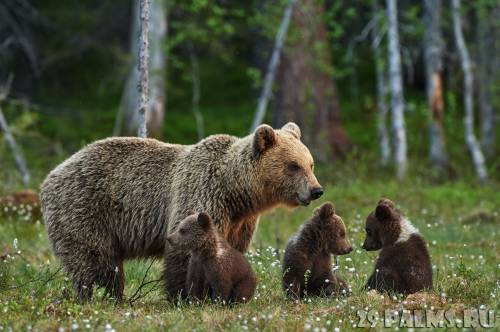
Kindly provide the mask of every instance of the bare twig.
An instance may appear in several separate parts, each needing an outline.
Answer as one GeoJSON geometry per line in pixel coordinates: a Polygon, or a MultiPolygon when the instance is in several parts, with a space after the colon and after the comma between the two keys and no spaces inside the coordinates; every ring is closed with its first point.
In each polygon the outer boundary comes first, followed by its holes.
{"type": "MultiPolygon", "coordinates": [[[[25,185],[29,185],[30,177],[29,171],[21,150],[17,145],[17,144],[8,125],[7,121],[3,113],[0,104],[0,130],[4,132],[5,138],[14,157],[17,166],[21,174],[22,180],[25,185]]],[[[4,88],[0,89],[0,103],[6,99],[10,92],[13,77],[14,76],[10,75],[4,88]]]]}
{"type": "MultiPolygon", "coordinates": [[[[8,290],[12,290],[26,287],[33,283],[41,281],[45,282],[41,285],[43,286],[47,284],[49,282],[56,279],[57,274],[64,268],[61,265],[55,272],[51,273],[47,279],[41,277],[39,278],[32,279],[26,282],[21,285],[12,286],[8,288],[5,289],[8,290]]],[[[41,288],[41,287],[36,291],[38,292],[41,288]]]]}
{"type": "Polygon", "coordinates": [[[378,21],[379,21],[381,17],[380,13],[378,13],[374,15],[374,16],[365,26],[359,35],[358,35],[352,39],[349,43],[347,51],[348,58],[352,57],[353,52],[356,45],[357,44],[366,40],[368,37],[371,31],[377,28],[378,21]]]}
{"type": "Polygon", "coordinates": [[[261,94],[259,98],[258,104],[250,130],[252,132],[261,124],[264,118],[268,102],[271,96],[271,90],[274,79],[280,60],[280,56],[286,37],[294,6],[296,0],[289,0],[284,12],[280,26],[276,36],[276,39],[273,51],[266,74],[261,94]]]}
{"type": "Polygon", "coordinates": [[[136,296],[134,298],[130,298],[128,302],[131,305],[138,300],[145,297],[152,292],[158,289],[159,287],[159,283],[161,283],[163,279],[159,278],[161,279],[157,279],[149,281],[143,284],[140,288],[143,288],[148,285],[154,283],[154,285],[144,293],[140,293],[136,296]]]}
{"type": "Polygon", "coordinates": [[[140,285],[139,286],[132,296],[129,297],[128,301],[131,306],[135,301],[136,301],[150,293],[154,287],[154,285],[149,291],[145,292],[147,293],[141,294],[141,290],[146,286],[152,283],[157,283],[161,281],[162,279],[151,280],[146,282],[146,279],[152,266],[155,261],[156,260],[152,260],[145,272],[140,285]]]}
{"type": "Polygon", "coordinates": [[[44,281],[37,290],[35,294],[37,294],[37,295],[41,292],[42,288],[50,282],[56,279],[56,275],[64,268],[62,266],[60,267],[46,279],[44,281]]]}

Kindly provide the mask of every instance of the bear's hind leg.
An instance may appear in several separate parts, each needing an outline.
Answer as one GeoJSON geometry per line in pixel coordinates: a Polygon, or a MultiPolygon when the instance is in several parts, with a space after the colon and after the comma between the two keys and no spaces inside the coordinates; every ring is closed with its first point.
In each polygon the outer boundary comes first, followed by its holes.
{"type": "Polygon", "coordinates": [[[93,291],[93,282],[90,282],[79,276],[73,276],[73,284],[78,302],[83,303],[91,300],[93,291]]]}
{"type": "Polygon", "coordinates": [[[383,268],[378,271],[375,271],[369,279],[365,287],[371,289],[375,289],[380,292],[393,291],[404,292],[400,289],[404,288],[402,281],[398,274],[394,271],[390,269],[385,269],[383,268]]]}
{"type": "Polygon", "coordinates": [[[239,303],[243,303],[247,302],[251,300],[254,294],[256,286],[256,282],[254,278],[248,278],[244,279],[239,283],[235,286],[231,293],[230,300],[232,302],[239,303]]]}
{"type": "Polygon", "coordinates": [[[95,252],[90,252],[90,255],[83,257],[81,256],[77,259],[73,258],[72,261],[76,264],[70,265],[69,271],[73,276],[73,284],[79,301],[82,302],[88,301],[92,298],[94,286],[106,287],[106,293],[118,299],[120,299],[123,293],[123,263],[116,264],[111,260],[104,257],[95,255],[95,252]]]}

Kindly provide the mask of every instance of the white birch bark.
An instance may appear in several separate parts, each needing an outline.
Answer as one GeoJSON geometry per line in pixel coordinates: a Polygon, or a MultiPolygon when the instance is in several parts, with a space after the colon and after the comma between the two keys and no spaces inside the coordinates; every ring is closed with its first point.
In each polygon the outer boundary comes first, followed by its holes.
{"type": "Polygon", "coordinates": [[[250,130],[252,132],[261,124],[264,118],[268,102],[271,96],[271,91],[275,76],[280,60],[281,53],[286,37],[294,6],[296,0],[289,0],[284,12],[282,20],[276,36],[275,43],[266,74],[263,87],[258,102],[258,104],[250,130]]]}
{"type": "MultiPolygon", "coordinates": [[[[151,0],[150,19],[150,23],[151,27],[149,36],[150,50],[149,73],[149,101],[146,108],[145,118],[148,129],[153,136],[161,136],[161,131],[164,118],[165,108],[165,82],[164,75],[166,68],[166,56],[163,48],[167,33],[166,0],[151,0]]],[[[132,134],[138,131],[140,120],[140,94],[138,89],[140,78],[140,71],[137,69],[140,65],[140,48],[141,42],[138,42],[141,36],[140,28],[141,24],[140,15],[140,10],[141,0],[134,0],[132,17],[133,17],[130,42],[131,48],[130,53],[133,59],[122,97],[113,132],[115,136],[123,132],[126,134],[132,134]]]]}
{"type": "MultiPolygon", "coordinates": [[[[379,139],[380,151],[380,161],[381,165],[385,166],[389,164],[391,153],[390,141],[386,123],[387,119],[388,107],[386,99],[387,95],[387,88],[386,77],[383,60],[380,48],[382,34],[376,30],[381,30],[380,24],[377,25],[379,29],[373,28],[371,32],[372,38],[371,46],[373,52],[375,65],[376,83],[377,109],[377,127],[379,139]]],[[[376,10],[374,10],[374,15],[376,15],[376,10]]]]}
{"type": "Polygon", "coordinates": [[[147,138],[146,114],[149,98],[149,28],[150,6],[151,0],[140,0],[140,30],[139,53],[139,64],[138,68],[139,72],[139,82],[138,86],[139,98],[139,117],[138,136],[142,138],[147,138]]]}
{"type": "Polygon", "coordinates": [[[387,13],[389,25],[388,30],[388,39],[389,49],[388,53],[389,73],[389,78],[391,98],[392,127],[394,136],[394,155],[398,179],[402,179],[405,177],[407,168],[407,146],[404,115],[404,102],[402,82],[401,63],[398,30],[397,9],[396,0],[387,0],[387,13]]]}
{"type": "Polygon", "coordinates": [[[464,120],[465,137],[467,145],[472,157],[476,173],[481,182],[485,182],[488,177],[484,157],[479,144],[474,133],[474,118],[473,109],[474,105],[473,96],[473,78],[470,57],[465,42],[462,30],[461,16],[460,11],[460,0],[452,0],[452,11],[454,34],[460,58],[462,70],[464,75],[464,107],[465,111],[464,120]]]}
{"type": "Polygon", "coordinates": [[[432,166],[439,168],[445,168],[448,163],[448,157],[446,152],[443,125],[444,110],[442,84],[442,47],[443,43],[440,29],[441,11],[442,5],[441,0],[424,0],[424,54],[426,73],[426,85],[428,106],[430,111],[429,134],[429,159],[432,166]]]}

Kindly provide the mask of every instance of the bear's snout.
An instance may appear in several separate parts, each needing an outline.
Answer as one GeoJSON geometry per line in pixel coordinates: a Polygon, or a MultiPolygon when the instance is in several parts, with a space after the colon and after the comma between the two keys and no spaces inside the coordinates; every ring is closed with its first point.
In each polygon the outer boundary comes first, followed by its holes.
{"type": "Polygon", "coordinates": [[[347,246],[349,247],[344,247],[340,248],[338,255],[344,255],[349,254],[353,250],[352,246],[347,246]]]}
{"type": "Polygon", "coordinates": [[[378,249],[373,245],[374,244],[369,243],[366,241],[365,241],[362,246],[362,250],[363,249],[367,251],[373,251],[378,249]]]}
{"type": "Polygon", "coordinates": [[[313,188],[310,193],[312,200],[315,200],[319,198],[323,195],[324,191],[325,190],[321,187],[315,187],[317,188],[313,188]]]}

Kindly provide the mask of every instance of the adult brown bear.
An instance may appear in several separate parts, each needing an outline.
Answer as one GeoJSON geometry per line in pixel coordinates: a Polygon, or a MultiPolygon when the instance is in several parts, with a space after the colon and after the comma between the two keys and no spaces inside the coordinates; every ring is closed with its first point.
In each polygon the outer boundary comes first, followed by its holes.
{"type": "Polygon", "coordinates": [[[210,136],[194,145],[177,145],[164,143],[153,139],[127,138],[110,138],[92,143],[70,157],[51,172],[41,186],[41,204],[47,232],[55,253],[61,261],[67,272],[73,276],[73,283],[79,298],[85,300],[91,298],[94,285],[105,287],[108,293],[117,298],[122,297],[124,285],[123,261],[132,258],[165,256],[165,277],[168,295],[177,296],[184,286],[189,255],[166,246],[166,236],[176,229],[178,223],[194,211],[204,211],[212,217],[216,226],[232,247],[243,253],[247,250],[261,213],[280,204],[292,206],[307,205],[312,200],[320,197],[323,191],[313,172],[313,159],[308,149],[300,140],[300,129],[295,123],[289,123],[277,130],[263,124],[252,134],[242,138],[225,135],[210,136]]]}

